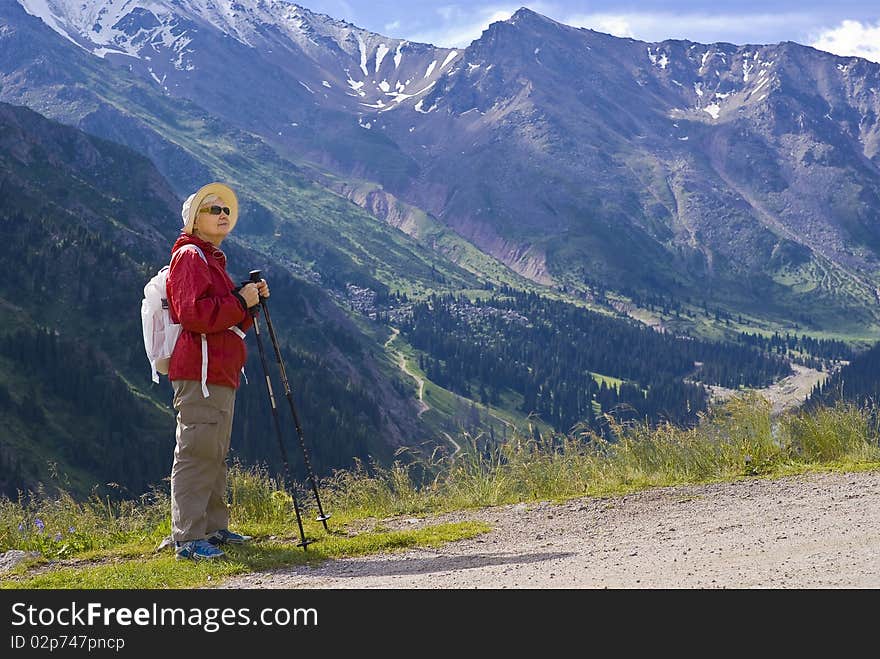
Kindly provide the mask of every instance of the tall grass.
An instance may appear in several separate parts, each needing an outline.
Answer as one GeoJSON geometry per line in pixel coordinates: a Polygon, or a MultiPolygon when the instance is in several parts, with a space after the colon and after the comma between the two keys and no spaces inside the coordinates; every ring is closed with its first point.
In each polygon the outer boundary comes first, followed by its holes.
{"type": "Polygon", "coordinates": [[[727,480],[756,475],[790,474],[820,468],[880,468],[880,445],[876,411],[872,407],[841,403],[809,412],[801,411],[773,420],[769,403],[758,394],[743,394],[701,416],[697,425],[687,429],[670,424],[620,423],[608,418],[613,442],[590,430],[542,437],[515,435],[505,444],[487,445],[485,437],[464,435],[459,442],[464,449],[454,458],[433,454],[430,459],[395,463],[389,468],[358,466],[354,471],[340,472],[327,482],[335,506],[377,515],[409,514],[503,504],[544,498],[559,499],[583,495],[606,495],[650,487],[727,480]]]}
{"type": "MultiPolygon", "coordinates": [[[[842,403],[772,419],[770,405],[756,393],[733,399],[703,415],[696,426],[686,429],[669,424],[618,423],[608,418],[613,441],[587,429],[549,436],[515,435],[504,444],[490,444],[483,435],[461,437],[462,450],[453,457],[438,450],[424,458],[410,451],[402,452],[391,466],[358,463],[351,469],[337,471],[320,484],[323,509],[332,513],[337,527],[358,519],[411,515],[534,500],[621,493],[649,487],[734,479],[748,476],[789,474],[825,468],[880,468],[877,415],[875,408],[842,403]]],[[[0,550],[23,549],[53,558],[107,554],[125,555],[127,549],[157,542],[169,533],[169,496],[158,488],[135,501],[115,502],[97,497],[78,502],[66,493],[50,496],[43,490],[22,494],[16,499],[0,498],[0,550]]],[[[292,533],[292,496],[263,467],[230,466],[229,491],[231,522],[236,526],[262,538],[292,533]]],[[[305,517],[310,516],[316,504],[304,487],[295,492],[305,517]]]]}
{"type": "Polygon", "coordinates": [[[36,552],[51,558],[64,558],[75,555],[85,556],[113,548],[120,548],[152,538],[159,538],[170,531],[170,503],[167,495],[157,489],[135,500],[114,501],[107,497],[93,496],[84,501],[77,501],[66,491],[51,496],[41,487],[34,492],[20,493],[16,500],[0,497],[0,551],[15,549],[36,552]]]}

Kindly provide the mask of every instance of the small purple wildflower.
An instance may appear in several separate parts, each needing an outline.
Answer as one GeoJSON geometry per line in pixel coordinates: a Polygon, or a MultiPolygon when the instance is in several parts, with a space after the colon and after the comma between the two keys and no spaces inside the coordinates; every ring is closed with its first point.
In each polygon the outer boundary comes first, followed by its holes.
{"type": "Polygon", "coordinates": [[[18,528],[19,532],[24,533],[24,525],[23,523],[19,523],[18,528]]]}
{"type": "Polygon", "coordinates": [[[44,522],[41,519],[37,518],[34,523],[37,528],[41,532],[44,530],[45,526],[44,522]]]}
{"type": "Polygon", "coordinates": [[[62,535],[59,531],[54,537],[54,541],[58,542],[59,541],[62,539],[62,535]]]}
{"type": "Polygon", "coordinates": [[[75,532],[75,527],[71,526],[70,528],[69,526],[68,532],[71,533],[71,534],[75,532]]]}

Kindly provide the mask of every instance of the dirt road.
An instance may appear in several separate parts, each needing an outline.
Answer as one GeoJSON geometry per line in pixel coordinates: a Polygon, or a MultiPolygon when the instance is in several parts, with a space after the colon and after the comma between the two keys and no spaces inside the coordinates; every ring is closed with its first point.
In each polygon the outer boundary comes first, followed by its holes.
{"type": "MultiPolygon", "coordinates": [[[[394,351],[397,361],[398,367],[408,376],[415,380],[417,387],[417,399],[418,409],[417,416],[420,416],[430,408],[424,401],[424,379],[419,376],[415,373],[409,370],[405,357],[401,351],[394,351]]],[[[385,342],[384,347],[387,351],[391,344],[399,334],[398,328],[392,328],[392,335],[385,342]]]]}
{"type": "Polygon", "coordinates": [[[662,488],[617,498],[578,499],[559,504],[545,502],[491,508],[424,519],[382,520],[383,527],[412,527],[441,521],[482,520],[493,526],[493,531],[473,539],[451,543],[438,549],[416,550],[328,562],[316,567],[303,566],[235,578],[217,586],[223,588],[369,589],[374,588],[432,589],[617,588],[741,589],[752,588],[879,588],[880,579],[880,472],[811,475],[772,480],[755,479],[734,483],[662,488]]]}
{"type": "MultiPolygon", "coordinates": [[[[796,363],[791,363],[793,374],[774,383],[766,388],[753,390],[761,394],[771,405],[771,416],[776,417],[785,412],[799,407],[811,393],[814,386],[823,382],[829,376],[828,372],[819,371],[796,363]]],[[[716,385],[705,385],[710,394],[710,400],[715,403],[723,402],[739,394],[736,390],[730,389],[716,385]]]]}

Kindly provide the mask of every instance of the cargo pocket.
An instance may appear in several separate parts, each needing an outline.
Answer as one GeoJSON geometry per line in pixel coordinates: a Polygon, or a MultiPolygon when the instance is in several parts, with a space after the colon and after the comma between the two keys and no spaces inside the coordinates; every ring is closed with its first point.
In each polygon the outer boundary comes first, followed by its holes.
{"type": "Polygon", "coordinates": [[[186,404],[181,406],[178,412],[178,420],[177,450],[181,457],[210,461],[221,459],[222,443],[218,435],[223,427],[224,413],[210,406],[202,404],[186,404]]]}

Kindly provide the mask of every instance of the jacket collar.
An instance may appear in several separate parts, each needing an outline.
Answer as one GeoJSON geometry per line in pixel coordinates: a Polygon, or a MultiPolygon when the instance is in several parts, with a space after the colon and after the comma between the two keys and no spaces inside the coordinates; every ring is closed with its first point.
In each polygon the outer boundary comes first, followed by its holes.
{"type": "Polygon", "coordinates": [[[172,248],[172,252],[187,244],[192,244],[200,248],[206,257],[213,257],[214,260],[218,261],[225,269],[226,259],[225,253],[218,247],[209,242],[202,239],[195,235],[185,233],[181,232],[174,244],[172,248]]]}

